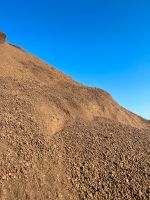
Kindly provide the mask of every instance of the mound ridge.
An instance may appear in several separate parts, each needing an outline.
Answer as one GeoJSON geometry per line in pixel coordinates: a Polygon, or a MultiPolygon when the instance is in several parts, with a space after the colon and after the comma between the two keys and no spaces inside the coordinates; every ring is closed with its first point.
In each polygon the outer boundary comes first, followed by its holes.
{"type": "Polygon", "coordinates": [[[0,199],[97,199],[115,199],[148,199],[149,192],[148,185],[148,155],[149,133],[149,121],[146,120],[128,111],[117,103],[107,92],[100,89],[87,87],[73,80],[68,76],[17,46],[10,44],[5,41],[6,35],[1,32],[0,37],[0,129],[0,155],[1,159],[0,182],[0,199]],[[144,179],[144,183],[140,185],[141,179],[144,179]]]}

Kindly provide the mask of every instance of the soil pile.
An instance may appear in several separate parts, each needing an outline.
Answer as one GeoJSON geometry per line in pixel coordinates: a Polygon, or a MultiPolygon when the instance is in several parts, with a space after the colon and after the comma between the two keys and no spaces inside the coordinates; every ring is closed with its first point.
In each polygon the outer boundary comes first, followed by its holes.
{"type": "Polygon", "coordinates": [[[20,48],[5,41],[5,34],[0,34],[0,199],[18,200],[31,199],[51,199],[70,200],[89,199],[93,200],[102,199],[149,199],[149,183],[148,179],[149,165],[149,144],[150,122],[128,111],[122,107],[106,92],[100,89],[87,87],[78,83],[58,70],[20,48]]]}

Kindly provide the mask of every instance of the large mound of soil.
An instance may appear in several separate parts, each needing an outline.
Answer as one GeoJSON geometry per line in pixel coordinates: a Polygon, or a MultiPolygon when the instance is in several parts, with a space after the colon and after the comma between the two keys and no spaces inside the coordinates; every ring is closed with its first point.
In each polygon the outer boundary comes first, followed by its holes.
{"type": "Polygon", "coordinates": [[[89,199],[93,200],[110,199],[149,199],[149,183],[148,179],[149,165],[149,154],[148,150],[150,129],[150,122],[126,110],[113,100],[110,94],[102,90],[95,88],[90,88],[76,82],[69,77],[32,55],[14,45],[8,44],[5,40],[4,34],[0,34],[0,54],[0,199],[9,200],[41,199],[76,200],[89,199]]]}

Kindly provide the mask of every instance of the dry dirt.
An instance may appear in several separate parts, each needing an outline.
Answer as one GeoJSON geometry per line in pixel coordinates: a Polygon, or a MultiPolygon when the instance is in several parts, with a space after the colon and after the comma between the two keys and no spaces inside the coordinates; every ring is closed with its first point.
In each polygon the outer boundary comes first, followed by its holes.
{"type": "Polygon", "coordinates": [[[0,200],[7,200],[102,200],[148,200],[150,193],[150,183],[149,179],[150,171],[150,154],[149,150],[150,122],[126,110],[113,100],[110,94],[100,89],[87,87],[76,82],[58,70],[20,48],[14,45],[5,42],[5,34],[0,33],[0,200]]]}

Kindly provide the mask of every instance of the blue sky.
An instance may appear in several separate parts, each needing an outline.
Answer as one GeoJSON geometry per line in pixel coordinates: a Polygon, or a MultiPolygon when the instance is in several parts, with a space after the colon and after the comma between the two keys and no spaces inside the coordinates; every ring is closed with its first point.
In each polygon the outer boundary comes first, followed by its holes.
{"type": "Polygon", "coordinates": [[[115,99],[123,106],[132,111],[150,120],[150,1],[146,0],[57,0],[6,0],[1,2],[0,23],[0,30],[7,33],[9,42],[17,44],[71,76],[76,80],[89,86],[95,86],[101,88],[110,92],[115,99]]]}

